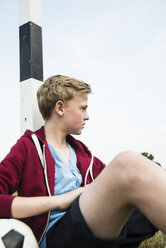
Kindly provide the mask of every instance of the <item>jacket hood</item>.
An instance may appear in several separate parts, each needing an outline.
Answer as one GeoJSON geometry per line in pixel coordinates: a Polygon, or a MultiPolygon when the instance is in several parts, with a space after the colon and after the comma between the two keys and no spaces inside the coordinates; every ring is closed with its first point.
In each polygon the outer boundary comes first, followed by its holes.
{"type": "Polygon", "coordinates": [[[26,137],[31,139],[31,135],[34,134],[36,134],[38,138],[42,143],[46,143],[46,139],[44,130],[44,126],[41,127],[41,128],[35,131],[34,131],[27,129],[23,135],[23,137],[26,137]]]}

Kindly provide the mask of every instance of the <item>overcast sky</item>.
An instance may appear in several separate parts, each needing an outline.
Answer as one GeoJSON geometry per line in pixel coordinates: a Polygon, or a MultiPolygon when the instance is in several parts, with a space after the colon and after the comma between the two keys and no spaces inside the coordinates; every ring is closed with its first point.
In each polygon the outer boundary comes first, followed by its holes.
{"type": "MultiPolygon", "coordinates": [[[[42,23],[43,47],[44,79],[55,74],[65,74],[83,80],[91,84],[93,92],[89,99],[89,112],[90,118],[80,138],[92,150],[94,154],[107,163],[119,152],[125,150],[134,150],[138,152],[145,152],[152,153],[157,161],[166,167],[166,0],[58,0],[42,0],[42,23]]],[[[0,39],[0,70],[1,74],[0,91],[0,114],[1,118],[0,131],[0,161],[7,154],[11,147],[20,136],[20,120],[19,92],[20,88],[19,77],[18,0],[0,0],[0,28],[1,32],[0,39]]]]}

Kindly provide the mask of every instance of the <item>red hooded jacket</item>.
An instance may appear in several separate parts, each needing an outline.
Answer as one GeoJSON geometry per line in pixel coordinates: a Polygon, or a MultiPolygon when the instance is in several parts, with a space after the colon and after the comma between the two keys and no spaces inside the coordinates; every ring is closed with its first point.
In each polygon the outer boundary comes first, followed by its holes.
{"type": "MultiPolygon", "coordinates": [[[[54,195],[54,191],[55,163],[48,146],[46,140],[44,130],[44,126],[35,132],[28,130],[23,135],[11,149],[9,153],[0,164],[0,217],[7,218],[12,218],[11,209],[11,205],[13,200],[15,196],[11,195],[17,190],[19,196],[31,197],[38,196],[48,196],[48,191],[46,185],[42,166],[35,146],[31,136],[34,132],[35,133],[40,143],[41,147],[45,146],[44,150],[46,162],[46,171],[48,184],[51,195],[54,195]]],[[[67,141],[75,150],[77,158],[77,166],[81,173],[84,183],[86,172],[91,162],[92,154],[85,145],[70,135],[67,136],[67,141]]],[[[37,239],[39,243],[40,242],[46,228],[49,216],[49,211],[48,213],[42,214],[32,217],[22,219],[25,223],[29,225],[37,239]]],[[[93,176],[95,179],[105,166],[100,160],[94,157],[93,164],[93,176]]],[[[91,183],[93,181],[88,173],[87,183],[91,183]]]]}

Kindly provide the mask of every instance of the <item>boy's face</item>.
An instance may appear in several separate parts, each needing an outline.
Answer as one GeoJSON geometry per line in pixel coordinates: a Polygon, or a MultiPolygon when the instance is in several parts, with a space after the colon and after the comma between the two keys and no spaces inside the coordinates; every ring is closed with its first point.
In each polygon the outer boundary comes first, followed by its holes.
{"type": "Polygon", "coordinates": [[[85,93],[77,93],[75,97],[71,100],[64,104],[64,112],[63,121],[66,133],[74,134],[77,135],[81,134],[82,130],[84,127],[86,120],[90,119],[87,113],[87,107],[88,107],[87,103],[88,99],[88,95],[85,93]]]}

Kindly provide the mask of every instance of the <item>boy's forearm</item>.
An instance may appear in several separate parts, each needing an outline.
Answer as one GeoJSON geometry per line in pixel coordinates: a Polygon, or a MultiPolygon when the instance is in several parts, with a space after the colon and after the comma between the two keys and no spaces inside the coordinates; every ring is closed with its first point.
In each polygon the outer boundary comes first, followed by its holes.
{"type": "Polygon", "coordinates": [[[53,196],[30,197],[15,197],[12,203],[11,209],[13,218],[24,218],[33,216],[45,213],[50,211],[57,210],[65,210],[70,207],[73,201],[83,192],[85,188],[82,187],[67,193],[61,195],[53,196]]]}

